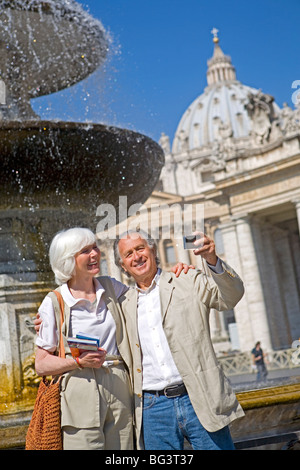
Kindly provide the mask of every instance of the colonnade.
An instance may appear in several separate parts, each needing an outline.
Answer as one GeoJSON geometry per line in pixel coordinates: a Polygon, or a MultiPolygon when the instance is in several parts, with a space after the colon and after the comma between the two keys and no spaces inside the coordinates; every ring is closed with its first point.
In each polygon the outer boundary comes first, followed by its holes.
{"type": "MultiPolygon", "coordinates": [[[[226,254],[226,261],[239,273],[245,284],[245,295],[234,309],[241,351],[250,351],[256,341],[261,341],[265,349],[269,350],[289,348],[294,340],[300,338],[300,276],[299,269],[300,251],[299,234],[294,233],[287,228],[283,228],[269,223],[257,216],[246,215],[238,217],[231,217],[230,221],[223,223],[220,227],[223,236],[224,250],[226,254]]],[[[298,223],[300,228],[300,203],[295,204],[298,223]]]]}

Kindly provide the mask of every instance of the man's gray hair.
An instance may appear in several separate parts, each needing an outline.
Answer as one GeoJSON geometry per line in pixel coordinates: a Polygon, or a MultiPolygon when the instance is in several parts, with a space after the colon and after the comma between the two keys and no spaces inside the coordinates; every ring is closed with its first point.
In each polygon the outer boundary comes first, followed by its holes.
{"type": "Polygon", "coordinates": [[[154,251],[156,264],[158,267],[160,262],[157,254],[158,252],[157,246],[157,242],[148,234],[145,232],[141,230],[133,230],[133,229],[125,232],[116,238],[113,248],[114,250],[114,258],[116,266],[121,269],[123,273],[125,273],[127,277],[131,277],[131,275],[123,269],[122,264],[121,266],[122,261],[119,250],[119,241],[122,239],[127,238],[134,234],[138,235],[138,237],[140,237],[145,240],[150,248],[154,251]]]}

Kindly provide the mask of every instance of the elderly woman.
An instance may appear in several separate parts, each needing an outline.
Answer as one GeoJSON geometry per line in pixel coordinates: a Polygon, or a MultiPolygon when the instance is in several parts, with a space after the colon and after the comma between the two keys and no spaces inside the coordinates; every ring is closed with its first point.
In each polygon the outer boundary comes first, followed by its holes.
{"type": "Polygon", "coordinates": [[[100,270],[100,253],[95,236],[90,230],[83,228],[74,228],[58,233],[54,238],[50,247],[50,263],[65,304],[65,321],[63,330],[66,358],[56,356],[59,334],[55,312],[59,308],[51,293],[46,296],[38,310],[42,321],[37,339],[36,370],[39,375],[63,375],[61,383],[61,420],[64,449],[133,450],[132,391],[128,372],[131,368],[131,356],[121,311],[117,300],[128,288],[114,279],[106,277],[96,278],[100,270]],[[101,348],[96,351],[84,351],[78,358],[74,359],[66,342],[66,337],[73,336],[80,332],[99,337],[101,348]]]}

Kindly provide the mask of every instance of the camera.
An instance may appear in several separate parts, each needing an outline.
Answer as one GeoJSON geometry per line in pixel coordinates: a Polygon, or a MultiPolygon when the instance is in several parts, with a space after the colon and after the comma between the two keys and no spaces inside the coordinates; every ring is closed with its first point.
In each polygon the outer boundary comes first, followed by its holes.
{"type": "Polygon", "coordinates": [[[201,238],[201,235],[199,234],[195,235],[188,235],[183,237],[183,241],[184,249],[189,250],[193,250],[201,247],[201,245],[200,245],[196,247],[194,244],[194,243],[196,240],[201,238]]]}

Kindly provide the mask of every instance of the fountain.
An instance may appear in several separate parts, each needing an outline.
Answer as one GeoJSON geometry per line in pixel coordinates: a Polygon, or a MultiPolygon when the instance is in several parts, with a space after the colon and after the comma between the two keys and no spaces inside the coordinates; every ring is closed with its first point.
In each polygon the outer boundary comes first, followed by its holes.
{"type": "Polygon", "coordinates": [[[117,210],[120,195],[126,195],[128,204],[143,203],[151,193],[158,179],[164,160],[162,149],[151,139],[139,133],[100,124],[48,121],[40,120],[31,107],[30,99],[58,91],[78,83],[98,68],[104,62],[109,45],[108,37],[101,23],[93,18],[73,0],[0,0],[0,153],[1,157],[0,176],[1,181],[0,190],[0,448],[11,447],[23,444],[36,393],[38,380],[34,370],[34,332],[31,322],[43,297],[53,286],[48,260],[49,242],[58,230],[76,225],[87,226],[96,230],[96,209],[103,202],[113,204],[117,210]]]}

